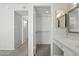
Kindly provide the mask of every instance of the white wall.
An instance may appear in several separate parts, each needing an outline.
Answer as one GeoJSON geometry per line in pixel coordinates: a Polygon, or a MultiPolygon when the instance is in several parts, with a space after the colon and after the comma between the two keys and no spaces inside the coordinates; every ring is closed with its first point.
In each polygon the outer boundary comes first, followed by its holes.
{"type": "Polygon", "coordinates": [[[51,40],[50,38],[51,34],[51,8],[49,7],[37,7],[36,10],[36,34],[37,44],[50,44],[51,40]],[[48,13],[45,13],[45,11],[48,11],[48,13]]]}
{"type": "Polygon", "coordinates": [[[13,10],[8,8],[2,4],[0,4],[0,50],[13,50],[14,48],[14,15],[13,10]]]}
{"type": "Polygon", "coordinates": [[[56,24],[55,26],[55,21],[56,15],[55,17],[56,13],[55,15],[55,8],[53,3],[51,6],[51,20],[52,18],[51,25],[51,56],[53,56],[53,44],[54,36],[55,34],[54,33],[56,24]]]}
{"type": "Polygon", "coordinates": [[[29,56],[33,56],[33,47],[34,49],[33,44],[33,6],[34,5],[30,4],[28,6],[28,54],[29,56]]]}
{"type": "Polygon", "coordinates": [[[27,4],[10,4],[4,3],[6,4],[0,4],[0,50],[14,50],[15,49],[14,46],[14,11],[17,10],[26,10],[28,9],[24,9],[21,7],[26,6],[27,8],[27,4]]]}

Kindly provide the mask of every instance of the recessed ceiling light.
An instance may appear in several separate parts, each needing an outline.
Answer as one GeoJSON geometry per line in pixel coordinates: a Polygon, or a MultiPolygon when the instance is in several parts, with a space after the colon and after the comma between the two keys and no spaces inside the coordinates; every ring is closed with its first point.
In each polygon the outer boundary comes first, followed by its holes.
{"type": "Polygon", "coordinates": [[[26,22],[28,21],[24,21],[24,24],[28,23],[26,22]]]}
{"type": "Polygon", "coordinates": [[[50,13],[47,11],[45,11],[45,13],[50,13]]]}

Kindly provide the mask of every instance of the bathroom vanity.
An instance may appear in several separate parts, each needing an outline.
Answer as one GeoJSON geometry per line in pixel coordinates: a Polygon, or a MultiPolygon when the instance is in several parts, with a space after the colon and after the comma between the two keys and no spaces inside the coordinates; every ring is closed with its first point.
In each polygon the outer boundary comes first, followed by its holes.
{"type": "Polygon", "coordinates": [[[54,52],[56,52],[56,53],[54,53],[55,56],[79,56],[79,41],[73,40],[72,39],[65,39],[63,40],[63,39],[54,39],[53,45],[54,44],[54,48],[58,48],[58,50],[54,49],[54,52]],[[61,53],[63,53],[61,54],[61,53]],[[59,51],[58,51],[59,50],[59,51]]]}
{"type": "Polygon", "coordinates": [[[56,37],[54,37],[54,39],[53,39],[53,54],[54,56],[79,56],[79,6],[78,6],[69,11],[67,14],[67,18],[65,18],[65,16],[62,17],[62,18],[61,17],[58,18],[59,21],[61,22],[58,22],[58,28],[56,28],[56,30],[54,34],[56,37]],[[63,23],[64,26],[66,22],[68,23],[66,25],[67,25],[67,27],[63,26],[63,27],[59,26],[60,25],[63,23]],[[78,36],[76,37],[75,35],[69,37],[69,34],[77,34],[78,36]],[[78,40],[75,39],[78,37],[78,40]],[[65,22],[65,20],[68,20],[65,22]],[[62,19],[63,21],[61,21],[62,19]],[[64,29],[66,29],[66,31],[64,29]],[[55,34],[56,34],[56,35],[55,34]]]}

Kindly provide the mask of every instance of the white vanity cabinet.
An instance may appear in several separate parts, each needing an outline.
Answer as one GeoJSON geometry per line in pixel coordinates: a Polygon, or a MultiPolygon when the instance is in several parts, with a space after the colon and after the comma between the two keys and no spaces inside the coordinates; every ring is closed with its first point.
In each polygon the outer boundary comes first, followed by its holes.
{"type": "Polygon", "coordinates": [[[56,56],[64,56],[63,46],[59,41],[55,40],[54,39],[53,46],[53,55],[56,56]]]}
{"type": "Polygon", "coordinates": [[[53,52],[54,56],[79,56],[79,52],[78,54],[79,51],[76,47],[75,49],[75,45],[73,46],[72,44],[74,43],[70,43],[70,45],[67,41],[63,40],[54,40],[53,43],[53,50],[54,54],[53,52]],[[77,53],[77,51],[78,51],[78,52],[77,53]]]}
{"type": "Polygon", "coordinates": [[[55,44],[60,48],[63,50],[63,46],[59,41],[55,40],[54,39],[54,44],[55,44]]]}
{"type": "Polygon", "coordinates": [[[64,56],[75,56],[77,54],[73,51],[72,51],[68,48],[64,46],[64,56]]]}
{"type": "Polygon", "coordinates": [[[64,56],[64,52],[63,51],[57,44],[53,43],[54,47],[53,45],[53,55],[56,56],[64,56]]]}

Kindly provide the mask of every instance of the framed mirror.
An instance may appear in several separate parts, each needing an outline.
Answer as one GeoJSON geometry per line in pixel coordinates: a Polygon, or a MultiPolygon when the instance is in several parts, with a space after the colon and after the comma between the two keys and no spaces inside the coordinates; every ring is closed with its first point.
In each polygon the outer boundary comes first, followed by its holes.
{"type": "Polygon", "coordinates": [[[57,18],[57,24],[58,26],[56,27],[61,28],[62,28],[62,29],[67,27],[67,14],[65,14],[57,18]]]}
{"type": "Polygon", "coordinates": [[[68,32],[75,33],[79,33],[79,7],[78,6],[76,7],[75,8],[68,12],[68,32]]]}

